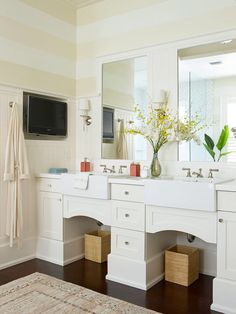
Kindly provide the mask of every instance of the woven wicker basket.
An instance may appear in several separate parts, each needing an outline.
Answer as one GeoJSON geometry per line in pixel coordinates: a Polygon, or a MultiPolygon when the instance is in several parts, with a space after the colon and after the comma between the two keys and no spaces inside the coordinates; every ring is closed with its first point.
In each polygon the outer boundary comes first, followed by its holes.
{"type": "Polygon", "coordinates": [[[107,256],[110,252],[111,242],[111,237],[110,232],[106,231],[99,230],[86,234],[85,235],[85,259],[87,259],[96,262],[101,263],[107,260],[107,256]]]}
{"type": "Polygon", "coordinates": [[[192,284],[196,280],[199,278],[199,249],[187,246],[177,245],[165,251],[165,280],[171,282],[179,284],[184,286],[188,286],[192,284]]]}

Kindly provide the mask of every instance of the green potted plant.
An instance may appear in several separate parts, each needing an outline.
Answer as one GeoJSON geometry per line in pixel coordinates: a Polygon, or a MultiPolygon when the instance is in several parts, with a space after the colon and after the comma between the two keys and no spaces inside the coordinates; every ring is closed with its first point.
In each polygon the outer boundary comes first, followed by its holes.
{"type": "Polygon", "coordinates": [[[214,162],[219,161],[223,157],[234,152],[235,151],[227,151],[223,152],[223,150],[225,147],[228,141],[229,137],[229,129],[228,125],[225,125],[221,132],[221,133],[217,142],[217,144],[215,144],[215,143],[211,137],[207,134],[204,135],[204,139],[205,141],[203,144],[205,148],[208,152],[212,158],[214,162]]]}

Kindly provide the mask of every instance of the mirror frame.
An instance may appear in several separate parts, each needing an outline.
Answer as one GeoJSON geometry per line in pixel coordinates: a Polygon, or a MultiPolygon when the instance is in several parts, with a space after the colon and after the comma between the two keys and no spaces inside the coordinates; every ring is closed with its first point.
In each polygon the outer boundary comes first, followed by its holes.
{"type": "MultiPolygon", "coordinates": [[[[100,128],[101,132],[100,137],[100,150],[99,155],[101,160],[109,162],[114,161],[124,162],[124,163],[128,162],[132,162],[134,160],[116,159],[107,159],[102,157],[102,148],[103,140],[102,142],[103,130],[103,106],[102,102],[103,98],[102,92],[103,94],[103,88],[102,84],[103,80],[103,65],[108,64],[106,63],[116,62],[142,57],[147,57],[147,76],[148,82],[147,86],[147,91],[149,95],[152,95],[152,85],[151,76],[152,65],[151,50],[150,48],[148,49],[140,49],[128,52],[105,56],[97,58],[97,94],[99,95],[100,117],[100,128]]],[[[147,160],[143,161],[146,162],[147,160]]]]}

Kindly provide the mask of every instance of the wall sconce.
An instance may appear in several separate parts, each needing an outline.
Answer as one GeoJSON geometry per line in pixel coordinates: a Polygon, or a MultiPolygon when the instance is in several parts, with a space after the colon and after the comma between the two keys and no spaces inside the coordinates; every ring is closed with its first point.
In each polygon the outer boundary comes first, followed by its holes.
{"type": "Polygon", "coordinates": [[[88,99],[86,98],[84,98],[79,100],[79,108],[81,115],[80,113],[80,117],[82,117],[84,121],[84,125],[88,125],[87,126],[91,125],[92,121],[91,115],[90,117],[88,114],[88,113],[90,110],[90,103],[88,99]]]}
{"type": "Polygon", "coordinates": [[[168,104],[169,96],[169,92],[168,92],[165,90],[160,90],[157,97],[157,100],[152,103],[155,104],[162,105],[166,105],[168,104]]]}

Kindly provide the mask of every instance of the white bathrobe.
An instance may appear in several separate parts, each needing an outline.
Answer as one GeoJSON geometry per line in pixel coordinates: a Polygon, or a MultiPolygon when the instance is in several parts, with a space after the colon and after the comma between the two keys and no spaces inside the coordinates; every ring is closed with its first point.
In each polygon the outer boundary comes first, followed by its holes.
{"type": "Polygon", "coordinates": [[[124,120],[122,119],[119,124],[118,138],[117,143],[117,159],[128,159],[128,153],[126,137],[124,124],[124,120]]]}
{"type": "Polygon", "coordinates": [[[4,181],[8,181],[8,194],[6,208],[7,213],[6,228],[6,235],[10,237],[10,247],[12,247],[14,239],[21,240],[22,236],[23,219],[22,204],[22,194],[21,183],[22,179],[29,179],[29,170],[25,144],[24,137],[21,124],[18,117],[17,107],[15,103],[13,103],[11,113],[8,133],[6,147],[5,164],[4,177],[4,181]]]}

